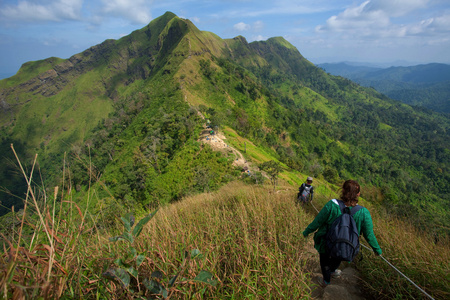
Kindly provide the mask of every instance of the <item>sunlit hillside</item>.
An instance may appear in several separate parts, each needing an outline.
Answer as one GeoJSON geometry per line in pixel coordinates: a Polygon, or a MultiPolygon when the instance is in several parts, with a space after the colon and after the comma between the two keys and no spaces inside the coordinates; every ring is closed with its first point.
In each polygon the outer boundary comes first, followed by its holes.
{"type": "MultiPolygon", "coordinates": [[[[121,299],[136,298],[159,299],[163,297],[181,299],[268,299],[292,299],[307,298],[322,299],[329,291],[321,289],[314,282],[314,274],[320,273],[317,253],[312,246],[312,240],[303,238],[301,233],[325,202],[337,192],[318,181],[316,199],[311,206],[301,207],[294,204],[296,189],[282,180],[274,192],[271,186],[254,186],[233,182],[212,193],[207,193],[185,198],[178,202],[155,210],[143,224],[140,220],[148,213],[135,211],[132,217],[117,210],[115,219],[107,210],[92,214],[88,208],[78,205],[79,200],[58,191],[44,199],[37,199],[31,193],[27,209],[9,219],[9,234],[3,240],[8,251],[1,256],[1,294],[9,299],[61,298],[80,299],[121,299]]],[[[436,299],[446,299],[449,295],[449,281],[441,279],[448,277],[449,241],[439,243],[417,231],[410,225],[393,218],[389,218],[362,199],[361,204],[369,208],[374,219],[375,231],[386,258],[411,280],[436,299]]],[[[350,264],[342,264],[341,269],[358,271],[357,290],[338,280],[333,286],[339,287],[355,299],[391,299],[399,296],[405,299],[419,299],[425,295],[380,258],[363,248],[363,259],[350,264]]],[[[93,201],[102,202],[96,190],[88,192],[93,201]]]]}
{"type": "MultiPolygon", "coordinates": [[[[299,186],[309,176],[313,176],[317,196],[313,204],[318,209],[338,194],[338,188],[345,179],[357,179],[363,189],[363,203],[373,214],[377,234],[386,257],[423,288],[438,299],[448,298],[448,244],[450,228],[450,157],[449,120],[447,116],[407,105],[341,77],[331,76],[305,59],[295,47],[281,37],[249,43],[242,37],[223,39],[213,33],[201,31],[189,21],[168,12],[144,27],[118,40],[107,40],[67,59],[53,58],[25,63],[16,75],[0,81],[0,200],[2,256],[0,283],[4,298],[92,298],[113,299],[158,297],[196,299],[286,298],[328,297],[311,282],[317,271],[317,255],[310,240],[302,239],[301,232],[317,213],[313,206],[296,207],[293,200],[299,186]]],[[[361,289],[355,292],[373,298],[417,298],[423,296],[383,261],[367,253],[364,260],[348,268],[357,272],[361,289]]]]}

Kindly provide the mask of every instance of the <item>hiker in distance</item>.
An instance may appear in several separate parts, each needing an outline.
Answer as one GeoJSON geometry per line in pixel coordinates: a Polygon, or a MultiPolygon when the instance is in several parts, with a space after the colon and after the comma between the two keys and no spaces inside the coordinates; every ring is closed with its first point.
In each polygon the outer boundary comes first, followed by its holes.
{"type": "Polygon", "coordinates": [[[341,274],[341,270],[337,269],[342,261],[352,261],[359,251],[359,235],[362,234],[373,250],[376,255],[381,255],[382,251],[373,232],[373,225],[371,216],[369,210],[357,204],[360,193],[360,186],[357,181],[352,180],[348,180],[343,183],[341,194],[341,200],[333,199],[326,203],[322,209],[313,221],[303,232],[303,236],[306,237],[313,232],[317,231],[314,235],[314,245],[320,256],[320,264],[323,277],[317,278],[319,284],[324,287],[331,283],[331,277],[338,278],[341,274]],[[350,240],[349,241],[339,242],[341,238],[350,240]],[[352,226],[356,226],[352,233],[352,226]],[[344,232],[343,236],[339,231],[344,232]],[[336,224],[340,222],[342,226],[336,224]]]}
{"type": "Polygon", "coordinates": [[[299,188],[299,192],[297,196],[297,201],[299,201],[302,205],[308,202],[308,200],[312,202],[313,198],[314,191],[314,187],[312,185],[313,178],[311,177],[307,177],[306,183],[303,183],[299,188]]]}

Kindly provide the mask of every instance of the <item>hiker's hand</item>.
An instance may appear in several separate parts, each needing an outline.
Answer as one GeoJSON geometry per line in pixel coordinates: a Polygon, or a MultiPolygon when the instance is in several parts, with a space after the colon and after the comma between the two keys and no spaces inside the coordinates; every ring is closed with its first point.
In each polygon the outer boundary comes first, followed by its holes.
{"type": "Polygon", "coordinates": [[[380,256],[380,254],[376,252],[374,252],[375,256],[380,256]]]}

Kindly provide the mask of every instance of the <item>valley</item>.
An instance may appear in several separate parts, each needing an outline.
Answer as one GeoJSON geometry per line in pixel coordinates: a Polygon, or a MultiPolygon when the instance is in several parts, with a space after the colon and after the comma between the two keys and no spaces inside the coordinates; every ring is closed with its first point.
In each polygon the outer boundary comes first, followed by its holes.
{"type": "MultiPolygon", "coordinates": [[[[170,298],[191,299],[232,299],[273,297],[294,299],[323,297],[327,293],[312,284],[318,257],[301,233],[317,212],[308,207],[304,209],[295,206],[294,199],[299,187],[309,175],[314,177],[319,208],[338,194],[343,180],[354,179],[362,184],[361,203],[370,210],[383,252],[437,299],[445,299],[449,294],[448,282],[441,280],[448,275],[450,220],[450,121],[447,114],[406,104],[343,77],[329,74],[309,61],[283,37],[275,37],[250,43],[241,36],[225,40],[213,33],[199,30],[191,21],[167,12],[143,27],[117,40],[107,40],[67,59],[51,58],[24,64],[17,74],[0,81],[0,165],[2,232],[2,263],[0,285],[5,294],[49,298],[92,298],[119,299],[163,295],[162,282],[170,298]],[[134,218],[150,221],[145,227],[140,222],[141,237],[127,235],[134,223],[134,218]],[[277,167],[274,177],[260,170],[268,162],[277,167]],[[194,280],[202,270],[209,270],[215,279],[194,280]],[[188,253],[205,253],[195,261],[188,253]],[[122,270],[117,274],[106,271],[114,266],[122,270]],[[110,236],[120,237],[112,244],[110,236]],[[157,211],[151,222],[148,215],[157,211]]],[[[373,254],[345,272],[357,269],[360,288],[352,299],[385,299],[397,296],[412,299],[422,296],[373,254]]]]}

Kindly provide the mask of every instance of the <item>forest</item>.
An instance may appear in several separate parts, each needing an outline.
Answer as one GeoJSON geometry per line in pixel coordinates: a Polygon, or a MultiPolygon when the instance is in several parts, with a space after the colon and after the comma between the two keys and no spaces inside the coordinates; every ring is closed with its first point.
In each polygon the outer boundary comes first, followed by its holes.
{"type": "Polygon", "coordinates": [[[356,66],[346,63],[342,63],[328,64],[326,63],[317,65],[327,72],[337,76],[342,76],[367,87],[371,87],[393,99],[398,100],[404,103],[446,114],[450,113],[450,65],[437,63],[432,63],[406,67],[394,66],[387,68],[380,68],[361,66],[356,66]]]}
{"type": "MultiPolygon", "coordinates": [[[[4,251],[0,256],[0,296],[7,298],[52,299],[217,299],[266,299],[268,294],[277,299],[312,298],[318,287],[311,280],[320,263],[311,241],[300,235],[327,201],[338,196],[343,180],[356,179],[362,186],[360,203],[371,212],[377,238],[385,256],[436,299],[449,299],[448,269],[450,220],[449,204],[450,148],[448,115],[406,104],[344,78],[328,74],[305,59],[295,47],[281,37],[249,43],[242,37],[224,40],[212,33],[199,31],[190,21],[168,12],[144,27],[118,40],[108,40],[66,60],[54,58],[24,64],[16,75],[0,81],[0,164],[1,200],[0,245],[4,251]],[[294,201],[299,187],[309,175],[314,177],[315,201],[306,207],[296,206],[294,201]],[[202,139],[205,132],[220,134],[235,152],[215,149],[202,139]],[[235,165],[238,151],[253,171],[235,165]]],[[[372,299],[417,299],[424,295],[373,253],[361,251],[364,258],[344,267],[358,271],[361,294],[372,299]]]]}
{"type": "MultiPolygon", "coordinates": [[[[432,231],[437,235],[448,235],[449,221],[449,120],[447,116],[397,102],[370,88],[363,87],[345,78],[330,75],[303,58],[299,51],[282,38],[272,38],[263,42],[247,43],[242,37],[226,40],[200,31],[191,23],[168,13],[143,28],[117,41],[107,41],[68,60],[74,64],[73,71],[67,61],[63,62],[67,78],[58,86],[61,92],[51,95],[21,91],[27,84],[18,85],[19,80],[30,80],[30,74],[24,77],[22,73],[0,82],[5,91],[5,100],[14,103],[16,95],[35,100],[4,111],[3,119],[13,111],[15,120],[3,124],[1,135],[2,169],[5,197],[2,203],[2,215],[12,206],[21,207],[21,202],[16,195],[26,192],[24,181],[18,172],[11,149],[11,143],[21,158],[25,156],[29,170],[35,153],[39,153],[39,177],[45,186],[68,183],[79,193],[86,191],[93,179],[100,180],[125,207],[154,207],[179,200],[184,196],[215,189],[239,177],[242,171],[232,166],[233,157],[214,152],[197,141],[207,118],[218,128],[230,128],[268,153],[283,166],[285,171],[293,171],[323,179],[332,184],[339,184],[343,179],[356,178],[371,191],[365,197],[394,214],[405,217],[424,230],[431,221],[435,226],[432,231]],[[70,117],[71,108],[81,122],[62,118],[52,102],[61,103],[70,117]],[[129,59],[128,66],[122,70],[114,66],[124,59],[129,59]],[[95,103],[95,110],[85,109],[82,101],[95,103]],[[40,110],[47,111],[43,120],[36,112],[40,110]],[[141,56],[142,51],[151,51],[151,57],[141,56]],[[52,122],[57,122],[60,131],[51,128],[52,122]],[[70,78],[79,85],[67,85],[70,78]],[[47,118],[44,126],[35,126],[47,118]]],[[[38,74],[47,68],[54,68],[61,60],[52,59],[23,66],[28,71],[38,74]]]]}

